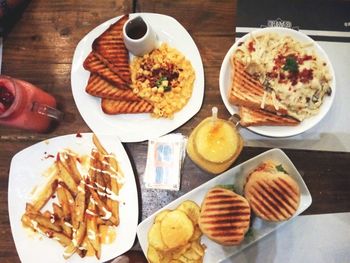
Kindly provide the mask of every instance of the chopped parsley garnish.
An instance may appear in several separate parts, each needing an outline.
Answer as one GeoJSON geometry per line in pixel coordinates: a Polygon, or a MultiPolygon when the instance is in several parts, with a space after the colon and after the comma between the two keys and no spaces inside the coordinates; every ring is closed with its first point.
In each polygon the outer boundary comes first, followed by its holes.
{"type": "Polygon", "coordinates": [[[287,172],[283,167],[281,163],[280,165],[276,165],[276,167],[277,171],[282,172],[286,174],[287,174],[287,172]]]}
{"type": "Polygon", "coordinates": [[[156,87],[159,88],[163,88],[164,92],[167,92],[171,90],[171,86],[168,85],[166,86],[163,85],[163,81],[167,81],[168,80],[167,77],[162,76],[161,78],[156,81],[156,87]]]}
{"type": "Polygon", "coordinates": [[[290,56],[286,58],[286,60],[285,64],[282,69],[286,71],[288,71],[292,73],[297,73],[299,70],[298,66],[299,66],[297,61],[294,57],[290,56]]]}
{"type": "Polygon", "coordinates": [[[165,88],[164,86],[164,92],[170,91],[171,89],[171,87],[170,86],[166,86],[165,88]]]}
{"type": "Polygon", "coordinates": [[[167,77],[161,76],[163,77],[159,77],[161,78],[156,81],[156,85],[158,88],[162,86],[162,82],[167,80],[167,77]]]}

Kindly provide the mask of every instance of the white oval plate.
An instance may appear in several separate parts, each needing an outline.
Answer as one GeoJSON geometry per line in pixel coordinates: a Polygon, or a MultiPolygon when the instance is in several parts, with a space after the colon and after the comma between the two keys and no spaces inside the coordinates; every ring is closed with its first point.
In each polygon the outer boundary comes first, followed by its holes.
{"type": "Polygon", "coordinates": [[[32,191],[36,187],[44,184],[47,179],[43,174],[54,162],[57,152],[67,147],[80,154],[90,154],[93,145],[92,140],[92,133],[83,133],[81,138],[74,134],[57,137],[43,141],[27,148],[16,154],[11,161],[8,190],[8,208],[12,233],[18,254],[22,262],[50,263],[77,262],[104,262],[114,258],[130,249],[135,241],[137,224],[138,224],[138,198],[136,185],[133,171],[128,157],[120,141],[115,137],[98,135],[100,142],[108,152],[115,154],[125,177],[125,183],[120,191],[120,224],[117,228],[117,236],[115,240],[112,244],[106,244],[102,245],[102,255],[100,261],[93,257],[80,258],[76,253],[68,260],[64,260],[63,256],[64,248],[56,241],[31,232],[24,228],[21,222],[21,218],[25,210],[26,202],[30,201],[32,197],[32,191]],[[50,158],[51,154],[55,157],[50,158]]]}
{"type": "Polygon", "coordinates": [[[286,28],[272,27],[274,28],[266,28],[255,30],[245,35],[235,42],[235,43],[228,51],[223,61],[220,71],[219,83],[221,96],[224,103],[227,109],[231,114],[238,113],[238,108],[230,103],[228,100],[228,94],[232,81],[232,67],[230,62],[230,58],[236,50],[239,43],[244,41],[249,38],[249,34],[253,34],[258,35],[266,33],[277,33],[283,36],[290,36],[299,41],[304,42],[312,42],[316,51],[316,54],[329,65],[330,73],[333,77],[331,82],[332,92],[331,96],[326,96],[318,114],[306,119],[296,126],[255,126],[248,127],[248,129],[258,134],[273,137],[285,137],[297,135],[310,129],[322,120],[329,110],[334,100],[336,88],[336,81],[333,67],[327,55],[320,45],[306,35],[298,31],[286,28]]]}
{"type": "MultiPolygon", "coordinates": [[[[299,186],[301,195],[299,206],[294,216],[295,217],[307,209],[312,204],[312,197],[300,174],[286,154],[281,149],[271,149],[219,175],[175,200],[150,216],[139,224],[137,230],[137,235],[143,252],[147,255],[148,245],[148,233],[154,221],[156,215],[161,211],[167,209],[174,209],[182,202],[186,200],[191,200],[195,202],[200,206],[207,192],[212,188],[218,185],[233,184],[238,194],[242,194],[244,185],[247,177],[251,171],[255,169],[259,164],[265,161],[270,160],[281,163],[288,173],[295,179],[299,186]]],[[[251,226],[252,232],[252,236],[247,238],[238,246],[222,246],[202,235],[201,243],[205,244],[207,248],[205,252],[204,263],[219,262],[233,255],[242,251],[243,249],[260,240],[265,236],[274,231],[280,226],[293,219],[283,222],[275,223],[265,221],[255,217],[251,226]]]]}
{"type": "Polygon", "coordinates": [[[165,42],[174,47],[184,54],[187,59],[191,61],[196,74],[192,95],[189,101],[181,111],[176,113],[173,119],[166,119],[162,118],[158,119],[153,118],[148,114],[132,114],[108,115],[101,110],[100,99],[92,96],[86,93],[85,89],[90,73],[83,68],[83,62],[91,50],[91,45],[93,41],[113,23],[118,20],[120,16],[107,21],[98,26],[86,35],[78,44],[75,51],[72,64],[71,77],[72,93],[78,109],[82,117],[89,127],[96,133],[116,134],[122,142],[137,142],[159,137],[172,131],[184,124],[198,112],[202,104],[204,92],[204,75],[203,66],[200,54],[196,45],[190,35],[186,30],[178,21],[171,17],[164,15],[148,13],[136,13],[129,16],[131,17],[140,16],[148,22],[155,31],[160,42],[165,42]]]}

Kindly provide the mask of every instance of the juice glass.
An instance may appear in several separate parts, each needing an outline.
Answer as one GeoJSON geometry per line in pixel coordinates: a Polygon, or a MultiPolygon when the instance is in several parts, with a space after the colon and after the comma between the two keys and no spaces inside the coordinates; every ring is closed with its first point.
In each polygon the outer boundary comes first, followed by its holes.
{"type": "Polygon", "coordinates": [[[5,125],[34,131],[42,133],[48,130],[49,127],[52,120],[60,120],[62,116],[62,113],[56,109],[56,101],[54,97],[35,86],[27,82],[2,75],[0,75],[0,125],[5,125]]]}
{"type": "Polygon", "coordinates": [[[199,167],[208,172],[213,174],[217,174],[221,173],[229,168],[239,155],[243,147],[243,140],[236,128],[236,123],[222,119],[217,117],[217,108],[213,107],[212,112],[212,116],[205,118],[190,134],[187,145],[187,153],[194,163],[196,163],[199,167]]]}

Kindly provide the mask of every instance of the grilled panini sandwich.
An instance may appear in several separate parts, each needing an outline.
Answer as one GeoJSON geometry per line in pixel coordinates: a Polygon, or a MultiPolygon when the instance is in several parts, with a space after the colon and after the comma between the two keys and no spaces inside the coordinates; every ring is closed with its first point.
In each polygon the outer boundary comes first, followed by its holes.
{"type": "Polygon", "coordinates": [[[249,230],[250,218],[251,213],[249,204],[245,198],[229,190],[223,188],[215,187],[208,192],[201,206],[201,211],[198,223],[201,230],[208,238],[222,245],[228,246],[233,245],[238,245],[244,238],[246,232],[249,230]]]}
{"type": "Polygon", "coordinates": [[[131,75],[129,65],[129,56],[128,51],[124,45],[122,33],[123,26],[128,19],[128,15],[124,15],[93,41],[92,50],[86,58],[83,65],[86,70],[90,71],[90,76],[85,91],[89,94],[96,97],[102,98],[101,103],[101,107],[104,113],[109,114],[146,113],[153,112],[153,105],[136,95],[129,86],[131,81],[131,75]]]}
{"type": "Polygon", "coordinates": [[[270,221],[282,221],[287,220],[293,216],[299,207],[300,199],[300,192],[299,187],[295,180],[290,176],[286,172],[281,165],[278,165],[272,162],[266,162],[261,164],[258,168],[249,175],[244,188],[244,194],[248,201],[254,213],[262,219],[270,221]]]}
{"type": "Polygon", "coordinates": [[[243,64],[236,59],[230,59],[233,67],[233,80],[229,92],[229,101],[234,105],[238,106],[240,110],[241,122],[240,122],[242,126],[258,126],[262,125],[285,126],[297,125],[301,122],[289,116],[288,115],[288,111],[286,107],[278,101],[276,97],[274,97],[274,93],[267,92],[261,83],[251,75],[248,72],[243,64]]]}
{"type": "Polygon", "coordinates": [[[98,75],[93,73],[91,73],[88,82],[88,84],[85,89],[87,93],[94,96],[104,98],[117,100],[136,101],[140,101],[141,99],[130,89],[121,89],[116,86],[113,85],[98,75]]]}
{"type": "Polygon", "coordinates": [[[271,112],[278,113],[282,115],[287,115],[287,109],[275,98],[268,92],[266,92],[262,84],[246,71],[244,65],[240,62],[235,59],[232,60],[234,70],[233,75],[233,82],[231,88],[229,92],[229,100],[232,104],[241,106],[245,106],[254,109],[264,109],[271,112]]]}
{"type": "Polygon", "coordinates": [[[97,38],[94,41],[92,45],[92,49],[103,58],[107,61],[104,61],[111,66],[123,80],[127,83],[131,83],[131,76],[129,66],[129,55],[128,51],[125,46],[123,39],[122,30],[124,25],[130,16],[125,15],[118,20],[118,21],[114,23],[104,32],[97,38]]]}
{"type": "Polygon", "coordinates": [[[109,114],[116,114],[137,113],[151,113],[153,110],[153,105],[144,100],[137,101],[117,100],[106,99],[102,99],[101,106],[102,109],[104,113],[109,114]]]}
{"type": "Polygon", "coordinates": [[[127,84],[119,75],[114,72],[102,61],[100,60],[101,56],[96,53],[97,52],[92,51],[85,60],[83,65],[85,69],[93,73],[97,74],[112,84],[121,89],[129,89],[128,85],[127,84]]]}
{"type": "Polygon", "coordinates": [[[275,126],[283,125],[287,126],[288,125],[292,126],[297,125],[301,122],[291,117],[287,116],[282,116],[266,111],[259,109],[258,110],[249,108],[244,106],[240,106],[239,108],[240,124],[245,127],[252,126],[268,125],[275,126]]]}

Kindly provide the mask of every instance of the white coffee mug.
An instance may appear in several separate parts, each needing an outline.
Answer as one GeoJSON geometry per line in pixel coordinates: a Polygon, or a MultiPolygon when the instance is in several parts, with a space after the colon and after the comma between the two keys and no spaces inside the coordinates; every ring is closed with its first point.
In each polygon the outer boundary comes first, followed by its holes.
{"type": "Polygon", "coordinates": [[[149,23],[139,16],[137,16],[124,24],[123,29],[123,37],[126,48],[135,56],[141,56],[150,52],[157,47],[157,38],[154,30],[150,27],[149,23]]]}

